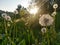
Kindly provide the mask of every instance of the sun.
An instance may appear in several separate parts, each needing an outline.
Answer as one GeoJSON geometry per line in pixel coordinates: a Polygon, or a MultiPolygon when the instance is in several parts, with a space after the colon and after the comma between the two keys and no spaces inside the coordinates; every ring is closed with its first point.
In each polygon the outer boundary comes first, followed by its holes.
{"type": "Polygon", "coordinates": [[[29,10],[31,11],[29,11],[31,15],[32,14],[36,14],[38,10],[38,8],[36,7],[33,8],[29,10]]]}
{"type": "Polygon", "coordinates": [[[28,11],[30,14],[34,14],[35,15],[38,11],[38,7],[34,6],[30,8],[29,7],[28,11]]]}

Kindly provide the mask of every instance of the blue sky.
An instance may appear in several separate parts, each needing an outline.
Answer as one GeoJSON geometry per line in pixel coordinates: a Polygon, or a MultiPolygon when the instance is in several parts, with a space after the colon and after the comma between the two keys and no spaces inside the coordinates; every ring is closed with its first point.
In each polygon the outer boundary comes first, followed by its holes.
{"type": "Polygon", "coordinates": [[[13,12],[17,7],[18,4],[20,4],[26,8],[27,7],[28,7],[30,0],[0,0],[0,10],[9,11],[13,12]]]}

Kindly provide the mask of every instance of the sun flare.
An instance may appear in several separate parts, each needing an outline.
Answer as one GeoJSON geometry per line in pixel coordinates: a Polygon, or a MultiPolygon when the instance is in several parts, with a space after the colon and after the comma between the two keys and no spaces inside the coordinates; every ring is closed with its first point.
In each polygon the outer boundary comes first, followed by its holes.
{"type": "Polygon", "coordinates": [[[29,10],[31,11],[29,11],[31,15],[32,14],[36,14],[38,10],[38,8],[36,7],[33,8],[29,10]]]}
{"type": "Polygon", "coordinates": [[[31,6],[28,10],[28,11],[30,14],[34,14],[35,15],[38,11],[38,7],[34,6],[32,8],[31,6]]]}

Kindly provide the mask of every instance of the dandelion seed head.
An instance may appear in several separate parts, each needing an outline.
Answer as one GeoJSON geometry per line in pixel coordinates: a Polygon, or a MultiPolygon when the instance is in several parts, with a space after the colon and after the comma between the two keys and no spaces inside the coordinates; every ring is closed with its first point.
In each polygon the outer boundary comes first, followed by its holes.
{"type": "Polygon", "coordinates": [[[18,14],[18,11],[16,10],[15,9],[14,14],[18,14]]]}
{"type": "Polygon", "coordinates": [[[51,15],[54,16],[57,14],[55,10],[51,15]]]}
{"type": "Polygon", "coordinates": [[[54,4],[53,7],[54,9],[58,8],[58,4],[54,4]]]}
{"type": "Polygon", "coordinates": [[[6,18],[7,14],[5,13],[4,12],[1,16],[4,18],[6,18]]]}
{"type": "Polygon", "coordinates": [[[46,14],[42,15],[39,19],[39,24],[42,26],[48,26],[52,25],[53,21],[54,21],[53,16],[52,18],[49,14],[46,14]]]}
{"type": "Polygon", "coordinates": [[[11,17],[10,16],[6,16],[6,18],[4,18],[8,21],[11,21],[11,17]]]}
{"type": "Polygon", "coordinates": [[[46,33],[46,28],[45,27],[41,29],[42,34],[43,33],[46,33]]]}
{"type": "Polygon", "coordinates": [[[7,21],[11,21],[11,17],[9,16],[5,13],[4,12],[1,16],[7,21]]]}

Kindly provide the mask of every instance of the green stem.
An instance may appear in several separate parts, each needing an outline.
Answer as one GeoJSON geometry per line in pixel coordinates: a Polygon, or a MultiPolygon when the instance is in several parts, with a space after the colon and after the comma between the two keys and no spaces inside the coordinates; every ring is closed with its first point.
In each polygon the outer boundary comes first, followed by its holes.
{"type": "MultiPolygon", "coordinates": [[[[6,21],[4,20],[5,32],[6,37],[8,36],[7,30],[6,21]]],[[[6,40],[5,43],[6,41],[5,45],[6,44],[8,43],[6,42],[7,40],[7,38],[4,39],[6,40]]]]}
{"type": "MultiPolygon", "coordinates": [[[[1,24],[2,24],[2,33],[4,28],[2,23],[4,22],[3,20],[1,24]]],[[[4,41],[3,39],[2,44],[3,45],[3,41],[4,41]]]]}
{"type": "Polygon", "coordinates": [[[7,35],[7,30],[6,21],[4,19],[5,30],[5,34],[7,35]]]}
{"type": "Polygon", "coordinates": [[[30,36],[31,31],[30,30],[30,25],[28,28],[29,30],[28,35],[29,45],[30,45],[30,38],[31,34],[30,36]]]}
{"type": "Polygon", "coordinates": [[[16,39],[17,37],[17,27],[15,27],[16,29],[16,39]]]}
{"type": "MultiPolygon", "coordinates": [[[[13,33],[14,31],[13,36],[13,40],[14,42],[15,34],[16,26],[15,22],[13,24],[14,24],[14,28],[13,33]]],[[[16,13],[14,16],[14,21],[15,21],[16,18],[16,13]]]]}
{"type": "Polygon", "coordinates": [[[8,38],[11,43],[9,44],[15,45],[15,44],[8,35],[8,38]]]}
{"type": "Polygon", "coordinates": [[[49,35],[49,31],[46,25],[47,35],[47,37],[48,45],[50,45],[49,35]]]}

